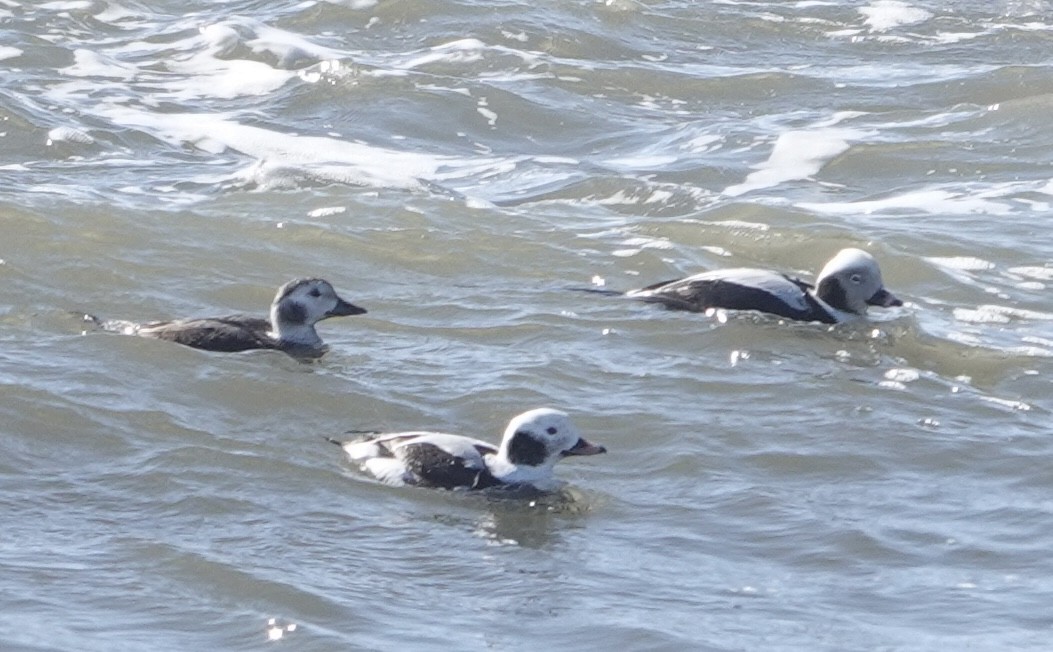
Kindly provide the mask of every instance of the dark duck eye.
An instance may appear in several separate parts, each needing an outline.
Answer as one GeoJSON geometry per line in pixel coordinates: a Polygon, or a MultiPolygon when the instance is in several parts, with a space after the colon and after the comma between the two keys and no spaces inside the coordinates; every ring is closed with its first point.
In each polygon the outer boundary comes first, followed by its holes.
{"type": "Polygon", "coordinates": [[[553,427],[549,427],[546,431],[549,435],[554,435],[558,432],[557,428],[553,427]]]}
{"type": "Polygon", "coordinates": [[[310,296],[315,297],[319,297],[321,294],[318,288],[313,288],[309,293],[310,296]]]}

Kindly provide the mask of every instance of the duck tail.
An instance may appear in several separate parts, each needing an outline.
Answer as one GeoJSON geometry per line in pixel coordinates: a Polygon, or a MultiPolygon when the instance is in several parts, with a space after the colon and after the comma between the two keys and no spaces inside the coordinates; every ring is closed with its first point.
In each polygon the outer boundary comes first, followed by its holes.
{"type": "Polygon", "coordinates": [[[70,314],[78,316],[82,322],[94,324],[96,327],[103,328],[105,327],[105,321],[94,315],[89,313],[74,311],[70,311],[70,314]]]}
{"type": "Polygon", "coordinates": [[[624,296],[625,293],[620,291],[590,287],[569,287],[565,290],[576,292],[580,292],[592,294],[597,294],[605,296],[624,296]]]}
{"type": "Polygon", "coordinates": [[[134,335],[138,334],[140,329],[143,325],[133,321],[114,319],[103,319],[90,313],[72,312],[72,314],[79,316],[82,323],[89,323],[104,331],[113,332],[128,335],[134,335]]]}
{"type": "Polygon", "coordinates": [[[377,435],[383,434],[379,431],[373,430],[348,430],[343,433],[349,435],[355,435],[352,439],[340,440],[333,437],[325,436],[324,439],[330,443],[341,447],[346,444],[367,441],[377,435]]]}

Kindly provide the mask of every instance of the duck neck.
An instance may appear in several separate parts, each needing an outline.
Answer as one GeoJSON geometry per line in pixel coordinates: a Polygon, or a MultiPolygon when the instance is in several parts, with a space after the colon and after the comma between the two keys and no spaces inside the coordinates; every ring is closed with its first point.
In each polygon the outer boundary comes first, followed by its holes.
{"type": "Polygon", "coordinates": [[[503,483],[508,484],[518,484],[531,485],[541,490],[552,489],[560,484],[552,477],[552,469],[553,463],[549,462],[538,465],[515,464],[509,460],[506,451],[502,450],[495,455],[490,455],[487,460],[489,469],[492,475],[503,483]]]}
{"type": "Polygon", "coordinates": [[[809,296],[817,308],[826,314],[827,319],[821,319],[822,322],[832,324],[842,323],[848,321],[861,317],[853,313],[840,310],[813,293],[809,293],[809,296]]]}
{"type": "Polygon", "coordinates": [[[280,342],[297,346],[310,347],[319,347],[324,344],[316,331],[314,325],[301,321],[289,320],[280,308],[276,306],[271,309],[270,319],[271,329],[271,337],[280,342]]]}

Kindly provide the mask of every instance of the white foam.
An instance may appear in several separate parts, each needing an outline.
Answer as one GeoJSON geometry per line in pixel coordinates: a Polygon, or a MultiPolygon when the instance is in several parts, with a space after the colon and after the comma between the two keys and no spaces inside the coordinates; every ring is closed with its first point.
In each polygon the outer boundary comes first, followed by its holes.
{"type": "Polygon", "coordinates": [[[935,37],[935,41],[940,44],[949,44],[958,43],[964,41],[972,40],[984,35],[982,32],[940,32],[935,37]]]}
{"type": "Polygon", "coordinates": [[[1031,409],[1030,405],[1022,401],[1011,400],[988,396],[979,396],[980,399],[1000,406],[1019,411],[1028,411],[1031,409]]]}
{"type": "Polygon", "coordinates": [[[672,245],[666,238],[631,237],[619,244],[629,247],[612,251],[612,255],[618,257],[631,257],[641,252],[645,249],[671,249],[672,245]]]}
{"type": "Polygon", "coordinates": [[[40,4],[37,8],[42,10],[59,12],[87,10],[91,8],[93,3],[89,0],[73,0],[69,1],[57,1],[40,4]]]}
{"type": "Polygon", "coordinates": [[[885,31],[897,27],[918,24],[926,21],[933,16],[929,11],[914,7],[905,2],[898,0],[879,0],[866,7],[858,8],[859,13],[866,17],[865,23],[871,31],[885,31]]]}
{"type": "Polygon", "coordinates": [[[134,22],[139,23],[142,16],[139,12],[135,12],[131,10],[113,3],[108,3],[104,9],[94,15],[95,19],[101,22],[111,24],[122,22],[134,22]]]}
{"type": "Polygon", "coordinates": [[[612,169],[627,171],[662,169],[678,160],[678,156],[658,154],[640,154],[633,156],[633,155],[608,159],[604,160],[602,164],[612,169]]]}
{"type": "Polygon", "coordinates": [[[295,76],[295,72],[276,69],[264,63],[247,60],[233,60],[225,61],[208,56],[199,57],[180,63],[171,63],[170,68],[175,72],[183,73],[187,75],[182,84],[171,93],[172,98],[182,100],[205,98],[230,99],[241,97],[250,97],[268,94],[281,87],[290,79],[295,76]]]}
{"type": "Polygon", "coordinates": [[[644,199],[643,203],[646,204],[665,203],[670,201],[673,197],[673,192],[668,190],[660,189],[655,189],[648,197],[644,199]]]}
{"type": "Polygon", "coordinates": [[[904,383],[896,381],[884,380],[878,382],[878,386],[883,388],[896,390],[899,391],[904,391],[908,388],[904,383]]]}
{"type": "Polygon", "coordinates": [[[618,205],[637,204],[641,202],[637,197],[629,196],[631,195],[624,190],[620,189],[609,197],[597,200],[595,203],[599,205],[618,205]]]}
{"type": "Polygon", "coordinates": [[[513,40],[524,43],[529,40],[529,36],[524,32],[520,31],[515,33],[502,29],[501,33],[506,39],[513,40]]]}
{"type": "Polygon", "coordinates": [[[617,12],[637,12],[641,11],[645,8],[643,4],[634,0],[603,0],[603,6],[617,12]]]}
{"type": "Polygon", "coordinates": [[[983,271],[993,269],[996,264],[976,257],[927,257],[923,259],[937,266],[956,270],[969,271],[983,271]]]}
{"type": "Polygon", "coordinates": [[[1022,336],[1022,341],[1030,344],[1034,344],[1050,348],[1053,348],[1053,340],[1041,337],[1035,336],[1022,336]]]}
{"type": "Polygon", "coordinates": [[[379,2],[379,0],[323,0],[326,2],[337,6],[341,6],[356,10],[367,9],[376,6],[379,2]]]}
{"type": "Polygon", "coordinates": [[[948,340],[971,346],[982,346],[982,342],[980,338],[973,334],[954,331],[951,331],[946,334],[948,340]]]}
{"type": "Polygon", "coordinates": [[[904,368],[889,369],[884,375],[887,380],[897,383],[907,383],[916,381],[920,378],[920,374],[916,369],[904,368]]]}
{"type": "Polygon", "coordinates": [[[725,195],[735,197],[754,190],[769,188],[789,181],[805,179],[815,174],[830,160],[848,150],[850,146],[849,141],[865,137],[865,132],[844,128],[820,128],[816,129],[788,131],[779,136],[767,161],[755,166],[756,172],[749,174],[743,183],[730,186],[723,191],[725,195]]]}
{"type": "Polygon", "coordinates": [[[353,66],[348,66],[338,60],[323,60],[316,65],[306,69],[299,70],[297,74],[304,81],[308,83],[330,82],[354,76],[357,73],[353,66]]]}
{"type": "Polygon", "coordinates": [[[325,207],[312,210],[307,213],[308,216],[313,218],[325,217],[345,213],[348,208],[341,206],[334,207],[325,207]]]}
{"type": "Polygon", "coordinates": [[[760,231],[764,232],[770,230],[770,225],[764,223],[752,222],[741,220],[728,219],[730,220],[715,220],[711,221],[703,220],[686,220],[689,221],[694,221],[700,224],[707,225],[717,226],[734,229],[739,229],[760,231]]]}
{"type": "MultiPolygon", "coordinates": [[[[465,38],[431,47],[405,61],[392,63],[390,67],[402,70],[410,70],[434,63],[450,63],[462,65],[481,61],[487,52],[517,57],[530,67],[541,64],[541,55],[504,46],[488,45],[476,38],[465,38]]],[[[518,70],[512,74],[494,72],[488,74],[488,78],[503,81],[511,81],[523,79],[552,78],[552,73],[531,73],[524,76],[524,72],[518,70]]],[[[568,77],[560,76],[563,81],[570,81],[568,77]]]]}
{"type": "Polygon", "coordinates": [[[71,127],[58,127],[49,131],[47,137],[47,145],[50,146],[58,142],[67,142],[81,144],[90,144],[95,142],[93,138],[85,132],[71,127]]]}
{"type": "Polygon", "coordinates": [[[637,246],[641,248],[671,249],[672,245],[667,238],[637,237],[631,237],[620,243],[629,246],[637,246]]]}
{"type": "Polygon", "coordinates": [[[239,19],[238,25],[246,25],[254,32],[255,38],[247,41],[246,45],[256,53],[269,53],[275,56],[282,62],[289,62],[297,56],[307,56],[317,60],[338,59],[345,56],[341,51],[318,45],[295,33],[269,26],[261,22],[253,20],[239,19]]]}
{"type": "MultiPolygon", "coordinates": [[[[178,101],[207,98],[230,99],[271,94],[299,73],[289,68],[307,59],[309,63],[320,60],[343,58],[344,54],[334,49],[316,45],[301,36],[265,25],[252,19],[237,18],[201,27],[195,35],[180,42],[173,56],[171,44],[136,41],[104,54],[82,49],[74,50],[74,64],[62,70],[67,76],[92,79],[105,78],[130,82],[148,80],[155,90],[150,96],[151,101],[173,100],[178,101]],[[255,53],[271,55],[278,60],[278,67],[256,60],[241,58],[228,58],[243,45],[255,53]],[[143,68],[124,63],[121,55],[134,55],[136,59],[144,61],[143,68]],[[166,73],[160,75],[151,67],[163,64],[166,73]]],[[[56,96],[59,92],[53,89],[51,95],[56,96]]]]}
{"type": "Polygon", "coordinates": [[[498,118],[498,114],[494,111],[488,108],[488,102],[486,98],[482,96],[477,103],[477,112],[486,119],[489,127],[494,127],[498,118]]]}
{"type": "Polygon", "coordinates": [[[888,211],[919,211],[934,214],[976,214],[1005,215],[1011,212],[1011,207],[1004,203],[990,200],[964,192],[953,192],[941,189],[928,189],[909,192],[879,200],[868,200],[853,202],[835,202],[825,203],[803,202],[796,205],[800,208],[814,212],[838,214],[870,214],[888,211]]]}
{"type": "Polygon", "coordinates": [[[229,148],[257,159],[252,174],[264,178],[271,174],[271,180],[298,174],[321,180],[358,185],[405,188],[420,188],[423,180],[456,178],[494,169],[498,162],[480,158],[466,159],[399,151],[320,136],[299,136],[241,124],[221,114],[169,113],[153,113],[126,107],[109,105],[100,107],[99,112],[117,124],[146,131],[175,145],[189,144],[209,152],[219,153],[229,148]]]}
{"type": "Polygon", "coordinates": [[[199,31],[201,38],[214,55],[222,55],[234,49],[240,42],[241,38],[237,31],[229,24],[215,24],[202,27],[199,31]]]}
{"type": "Polygon", "coordinates": [[[1053,267],[1024,266],[1009,268],[1008,272],[1024,277],[1042,281],[1053,281],[1053,267]]]}
{"type": "Polygon", "coordinates": [[[827,118],[819,121],[812,125],[812,128],[822,128],[833,127],[845,121],[869,115],[865,112],[857,111],[840,111],[834,113],[827,118]]]}
{"type": "Polygon", "coordinates": [[[198,50],[188,58],[167,61],[167,68],[172,72],[186,75],[175,83],[168,83],[169,97],[180,100],[204,98],[231,99],[240,97],[264,95],[273,92],[298,74],[294,71],[276,68],[259,61],[243,59],[221,59],[239,45],[242,39],[237,27],[251,30],[256,38],[244,43],[256,53],[270,53],[287,65],[299,57],[332,58],[338,55],[332,49],[316,46],[298,36],[245,19],[202,27],[194,49],[198,50]]]}
{"type": "Polygon", "coordinates": [[[531,160],[540,164],[549,164],[560,165],[577,166],[581,164],[580,159],[564,156],[542,155],[531,157],[531,160]]]}
{"type": "Polygon", "coordinates": [[[1026,320],[1053,321],[1053,314],[1004,306],[987,304],[979,306],[975,309],[957,308],[953,310],[954,317],[960,321],[972,323],[982,323],[1007,324],[1014,320],[1026,320]]]}
{"type": "Polygon", "coordinates": [[[0,60],[8,59],[17,57],[23,54],[23,50],[14,47],[6,46],[0,46],[0,60]]]}
{"type": "Polygon", "coordinates": [[[413,69],[436,62],[458,63],[460,64],[476,62],[482,59],[482,51],[487,47],[484,43],[477,39],[466,38],[433,47],[426,53],[409,60],[398,66],[404,69],[413,69]]]}
{"type": "Polygon", "coordinates": [[[138,71],[135,67],[120,63],[114,59],[86,49],[75,49],[74,54],[74,64],[61,70],[66,75],[77,77],[115,79],[125,81],[131,81],[136,78],[138,71]]]}
{"type": "Polygon", "coordinates": [[[680,146],[681,149],[693,153],[704,153],[716,149],[713,145],[722,142],[722,137],[710,134],[702,134],[692,138],[680,146]]]}

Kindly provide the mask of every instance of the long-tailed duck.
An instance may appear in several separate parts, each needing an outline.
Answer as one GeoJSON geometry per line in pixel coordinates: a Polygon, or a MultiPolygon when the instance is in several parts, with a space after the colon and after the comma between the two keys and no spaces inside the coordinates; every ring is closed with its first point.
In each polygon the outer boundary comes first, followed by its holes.
{"type": "Polygon", "coordinates": [[[901,301],[884,288],[878,263],[869,253],[854,248],[842,250],[822,268],[814,286],[800,280],[775,271],[745,268],[718,270],[696,274],[682,279],[663,282],[625,293],[627,297],[660,304],[669,308],[700,312],[713,308],[760,311],[796,320],[838,323],[865,315],[868,305],[886,307],[903,305],[901,301]]]}
{"type": "Polygon", "coordinates": [[[342,447],[352,462],[382,482],[393,486],[412,485],[435,488],[476,490],[496,487],[522,487],[551,492],[562,484],[552,476],[553,466],[562,457],[605,453],[607,449],[584,440],[566,413],[548,408],[539,408],[521,414],[510,420],[499,446],[461,435],[422,431],[375,434],[351,441],[327,440],[342,447]]]}
{"type": "Polygon", "coordinates": [[[278,349],[294,355],[313,357],[323,354],[326,347],[314,327],[317,322],[331,317],[364,314],[366,310],[350,303],[338,296],[330,283],[321,278],[294,279],[279,288],[271,305],[269,319],[240,315],[212,318],[185,319],[139,323],[122,320],[100,320],[92,316],[86,316],[106,330],[125,334],[170,341],[195,348],[212,351],[235,352],[256,349],[278,349]]]}

